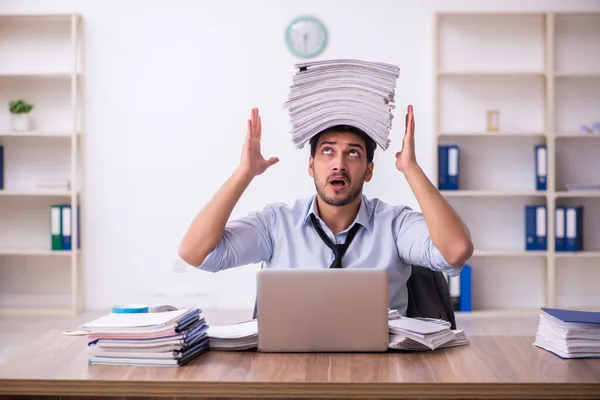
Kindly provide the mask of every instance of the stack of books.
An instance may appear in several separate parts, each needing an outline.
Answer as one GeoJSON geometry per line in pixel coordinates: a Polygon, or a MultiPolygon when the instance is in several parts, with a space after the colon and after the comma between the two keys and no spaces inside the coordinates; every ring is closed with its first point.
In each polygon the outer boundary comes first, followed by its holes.
{"type": "Polygon", "coordinates": [[[388,137],[392,126],[396,81],[399,75],[399,67],[390,64],[348,59],[339,59],[335,60],[315,61],[296,64],[292,72],[292,84],[284,107],[288,109],[291,126],[292,141],[296,148],[300,148],[315,135],[324,129],[337,125],[349,125],[364,131],[383,149],[388,149],[390,141],[388,137]]]}
{"type": "Polygon", "coordinates": [[[547,308],[541,308],[545,313],[541,314],[535,340],[534,345],[553,353],[562,358],[600,358],[600,312],[582,311],[547,308]]]}
{"type": "Polygon", "coordinates": [[[389,321],[389,348],[398,350],[424,351],[466,345],[470,343],[463,330],[451,330],[449,322],[444,320],[427,318],[418,318],[400,317],[400,318],[389,321]]]}
{"type": "Polygon", "coordinates": [[[194,308],[173,311],[140,313],[112,313],[82,325],[81,329],[87,332],[88,342],[88,360],[90,364],[144,365],[161,366],[178,366],[183,365],[204,353],[208,350],[208,327],[200,309],[194,308]]]}

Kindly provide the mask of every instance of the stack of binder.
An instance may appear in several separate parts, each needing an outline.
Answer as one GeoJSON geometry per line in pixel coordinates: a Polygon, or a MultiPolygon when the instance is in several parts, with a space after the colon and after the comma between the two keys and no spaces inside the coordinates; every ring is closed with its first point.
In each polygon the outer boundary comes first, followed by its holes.
{"type": "MultiPolygon", "coordinates": [[[[57,251],[72,250],[73,234],[73,217],[71,204],[53,204],[50,208],[50,231],[51,249],[57,251]]],[[[77,208],[77,232],[79,232],[80,222],[79,205],[77,208]]],[[[77,249],[81,248],[81,235],[77,235],[77,249]]]]}
{"type": "Polygon", "coordinates": [[[558,252],[574,252],[583,250],[583,206],[556,206],[555,211],[556,218],[555,243],[555,250],[558,252]]]}
{"type": "Polygon", "coordinates": [[[562,358],[600,358],[600,312],[580,311],[549,308],[541,308],[545,313],[540,315],[540,319],[538,328],[535,339],[534,345],[553,353],[562,358]]]}
{"type": "Polygon", "coordinates": [[[88,332],[88,360],[90,364],[135,365],[170,366],[179,366],[187,363],[208,350],[208,327],[200,309],[194,308],[173,311],[141,313],[112,313],[82,325],[81,329],[88,332]]]}

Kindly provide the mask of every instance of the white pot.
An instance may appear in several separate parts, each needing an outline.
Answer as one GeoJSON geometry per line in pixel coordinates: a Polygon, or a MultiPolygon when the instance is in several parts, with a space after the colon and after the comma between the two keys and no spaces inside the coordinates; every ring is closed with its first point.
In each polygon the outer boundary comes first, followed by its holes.
{"type": "Polygon", "coordinates": [[[12,125],[12,129],[15,131],[28,131],[30,127],[30,114],[28,113],[12,113],[11,116],[12,125]]]}

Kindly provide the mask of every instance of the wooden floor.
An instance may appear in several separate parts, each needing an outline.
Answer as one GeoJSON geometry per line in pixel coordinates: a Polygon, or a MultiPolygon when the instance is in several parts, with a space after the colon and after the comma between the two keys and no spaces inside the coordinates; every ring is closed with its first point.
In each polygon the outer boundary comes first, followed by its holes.
{"type": "MultiPolygon", "coordinates": [[[[110,312],[111,311],[90,311],[72,316],[64,316],[0,315],[0,364],[4,362],[11,356],[49,329],[76,330],[79,325],[110,312]]],[[[466,313],[457,315],[457,323],[458,329],[463,329],[467,335],[535,335],[539,318],[539,313],[534,311],[521,313],[466,313]]],[[[251,318],[251,310],[221,310],[217,311],[207,310],[204,314],[208,323],[215,325],[234,323],[246,320],[251,318]]]]}

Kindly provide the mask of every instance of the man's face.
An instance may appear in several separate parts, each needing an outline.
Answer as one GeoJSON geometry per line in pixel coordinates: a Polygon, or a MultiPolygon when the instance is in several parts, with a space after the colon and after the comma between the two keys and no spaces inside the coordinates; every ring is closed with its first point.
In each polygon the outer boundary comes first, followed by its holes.
{"type": "Polygon", "coordinates": [[[373,163],[367,163],[366,145],[363,139],[359,136],[349,132],[330,132],[322,135],[318,140],[314,158],[311,156],[309,160],[309,175],[314,178],[316,190],[321,199],[330,205],[339,206],[347,205],[361,195],[364,182],[370,181],[373,169],[373,163]]]}

